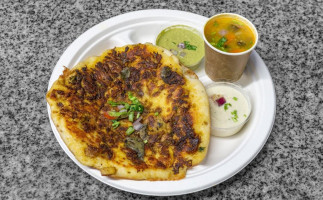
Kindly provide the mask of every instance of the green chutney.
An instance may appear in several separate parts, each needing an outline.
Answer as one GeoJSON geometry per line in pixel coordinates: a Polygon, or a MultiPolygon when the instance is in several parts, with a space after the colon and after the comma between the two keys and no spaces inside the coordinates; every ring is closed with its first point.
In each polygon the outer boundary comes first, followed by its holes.
{"type": "Polygon", "coordinates": [[[200,62],[204,56],[204,42],[199,32],[195,29],[191,27],[183,25],[175,25],[167,28],[160,32],[156,40],[156,45],[160,46],[171,51],[179,60],[181,64],[191,69],[195,69],[199,66],[200,62]]]}

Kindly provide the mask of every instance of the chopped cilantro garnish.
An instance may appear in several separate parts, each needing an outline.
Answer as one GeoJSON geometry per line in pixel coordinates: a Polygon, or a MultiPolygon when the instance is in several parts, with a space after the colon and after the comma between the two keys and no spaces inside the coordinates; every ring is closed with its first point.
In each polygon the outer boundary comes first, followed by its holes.
{"type": "Polygon", "coordinates": [[[228,110],[229,105],[230,107],[233,106],[229,103],[225,103],[224,105],[224,109],[225,111],[228,110]]]}
{"type": "Polygon", "coordinates": [[[133,133],[135,129],[134,130],[133,126],[131,126],[127,129],[126,134],[127,135],[129,135],[133,133]]]}
{"type": "Polygon", "coordinates": [[[145,144],[149,141],[147,139],[143,141],[145,144]]]}
{"type": "Polygon", "coordinates": [[[141,113],[143,112],[144,108],[142,105],[135,104],[131,104],[133,105],[130,105],[129,110],[132,111],[137,111],[141,113]]]}
{"type": "Polygon", "coordinates": [[[239,99],[237,97],[233,97],[233,100],[237,101],[239,99]]]}
{"type": "Polygon", "coordinates": [[[185,49],[192,50],[196,50],[197,48],[197,46],[193,45],[191,45],[189,41],[184,41],[185,47],[185,49]]]}
{"type": "Polygon", "coordinates": [[[138,105],[131,104],[129,107],[129,111],[136,111],[136,106],[138,105]]]}
{"type": "Polygon", "coordinates": [[[231,116],[232,121],[237,122],[238,120],[237,110],[235,110],[231,112],[232,118],[231,116]]]}
{"type": "Polygon", "coordinates": [[[138,107],[136,107],[136,111],[140,112],[141,114],[143,112],[144,108],[142,105],[138,105],[138,107]]]}
{"type": "Polygon", "coordinates": [[[120,122],[116,120],[112,120],[113,124],[112,122],[112,126],[114,129],[117,128],[120,124],[120,122]]]}
{"type": "Polygon", "coordinates": [[[199,147],[198,151],[201,152],[203,152],[205,148],[206,147],[199,147]]]}
{"type": "Polygon", "coordinates": [[[115,111],[110,111],[109,110],[108,115],[115,118],[129,118],[127,119],[131,122],[135,121],[134,120],[135,115],[137,118],[138,119],[143,112],[144,111],[144,107],[135,96],[133,96],[131,92],[128,92],[128,97],[131,102],[132,102],[131,104],[124,102],[118,102],[108,101],[108,102],[111,106],[115,106],[122,105],[124,106],[119,112],[115,111]]]}
{"type": "Polygon", "coordinates": [[[127,111],[130,107],[131,106],[127,103],[124,104],[125,107],[124,107],[127,111]]]}
{"type": "Polygon", "coordinates": [[[216,21],[214,21],[213,26],[218,26],[218,22],[216,21]]]}
{"type": "Polygon", "coordinates": [[[154,115],[157,116],[159,115],[159,112],[155,112],[154,115]]]}
{"type": "Polygon", "coordinates": [[[239,120],[236,118],[232,117],[232,121],[237,122],[239,120]]]}
{"type": "Polygon", "coordinates": [[[221,50],[225,51],[224,47],[224,43],[228,40],[224,37],[223,37],[217,42],[216,47],[217,48],[221,50]]]}
{"type": "Polygon", "coordinates": [[[141,113],[142,113],[144,109],[143,105],[141,105],[141,104],[137,98],[133,96],[131,92],[128,92],[128,97],[131,102],[132,100],[132,103],[129,108],[131,112],[132,111],[137,111],[141,113]]]}
{"type": "Polygon", "coordinates": [[[128,92],[128,97],[130,101],[132,101],[133,104],[140,104],[139,100],[135,97],[133,96],[131,92],[128,92]]]}

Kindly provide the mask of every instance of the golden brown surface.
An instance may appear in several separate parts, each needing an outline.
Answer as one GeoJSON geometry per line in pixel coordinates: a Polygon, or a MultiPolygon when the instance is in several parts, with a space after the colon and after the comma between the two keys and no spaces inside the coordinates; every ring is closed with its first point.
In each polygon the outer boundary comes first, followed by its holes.
{"type": "Polygon", "coordinates": [[[74,67],[70,70],[66,68],[63,73],[53,85],[46,97],[51,109],[53,121],[65,143],[75,156],[82,164],[99,169],[102,175],[118,178],[123,178],[141,180],[175,180],[184,178],[187,169],[201,162],[207,153],[210,131],[210,118],[208,100],[204,87],[193,72],[179,65],[177,59],[164,49],[148,44],[138,44],[121,47],[105,51],[100,57],[92,57],[74,67]],[[120,124],[116,129],[112,127],[112,120],[107,118],[104,113],[114,110],[119,111],[116,107],[112,106],[108,101],[132,103],[128,97],[128,92],[132,93],[144,107],[141,123],[145,124],[145,132],[143,136],[139,130],[127,136],[126,131],[133,124],[127,118],[119,120],[120,124]],[[125,67],[130,72],[126,77],[124,71],[125,67]]]}

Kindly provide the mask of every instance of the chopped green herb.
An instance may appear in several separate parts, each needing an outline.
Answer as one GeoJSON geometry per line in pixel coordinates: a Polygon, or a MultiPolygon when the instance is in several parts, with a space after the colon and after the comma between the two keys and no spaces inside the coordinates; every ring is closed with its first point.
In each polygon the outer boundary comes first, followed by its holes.
{"type": "Polygon", "coordinates": [[[159,115],[159,112],[155,112],[154,115],[157,116],[159,115]]]}
{"type": "MultiPolygon", "coordinates": [[[[109,99],[108,103],[112,106],[124,105],[123,106],[125,107],[121,109],[121,112],[115,111],[113,110],[108,112],[109,117],[120,119],[129,118],[127,119],[131,122],[133,122],[135,117],[136,116],[137,120],[143,112],[144,111],[144,107],[135,96],[133,96],[131,92],[128,92],[128,96],[129,100],[133,103],[130,104],[125,102],[118,102],[110,101],[109,99]],[[138,114],[135,115],[135,112],[136,113],[138,114]]],[[[112,119],[112,126],[114,129],[118,127],[120,124],[120,122],[114,119],[113,121],[112,119]]],[[[127,135],[130,135],[133,131],[134,133],[134,129],[131,125],[126,132],[127,135]]]]}
{"type": "Polygon", "coordinates": [[[196,50],[197,48],[197,46],[193,45],[191,45],[189,41],[184,41],[185,47],[185,49],[192,50],[196,50]]]}
{"type": "Polygon", "coordinates": [[[199,147],[198,151],[201,152],[203,152],[205,149],[205,147],[199,147]]]}
{"type": "Polygon", "coordinates": [[[237,110],[235,110],[231,112],[232,118],[231,116],[232,121],[237,122],[238,120],[237,110]]]}
{"type": "Polygon", "coordinates": [[[128,120],[131,122],[133,122],[134,118],[134,112],[130,112],[129,115],[128,120]]]}
{"type": "Polygon", "coordinates": [[[225,103],[224,105],[224,109],[225,111],[228,110],[229,105],[230,107],[233,106],[229,103],[225,103]]]}
{"type": "Polygon", "coordinates": [[[112,106],[116,106],[125,104],[125,102],[114,102],[110,100],[107,102],[112,106]]]}
{"type": "Polygon", "coordinates": [[[227,40],[225,37],[223,37],[217,42],[216,47],[217,48],[221,50],[225,51],[224,44],[227,40]]]}
{"type": "Polygon", "coordinates": [[[128,97],[130,101],[132,101],[133,104],[140,104],[139,100],[135,97],[133,96],[131,92],[128,92],[128,97]]]}
{"type": "Polygon", "coordinates": [[[120,122],[116,120],[112,120],[113,124],[112,122],[112,126],[115,130],[120,124],[120,122]]]}
{"type": "Polygon", "coordinates": [[[235,122],[239,121],[238,120],[237,118],[232,117],[232,121],[235,122]]]}
{"type": "Polygon", "coordinates": [[[219,25],[217,21],[214,21],[213,26],[218,26],[219,25]]]}
{"type": "Polygon", "coordinates": [[[135,129],[134,130],[133,126],[131,126],[127,129],[126,134],[127,135],[129,135],[133,133],[135,129]]]}
{"type": "Polygon", "coordinates": [[[128,97],[131,102],[132,100],[132,103],[129,108],[131,112],[132,111],[137,111],[141,113],[142,113],[144,109],[143,105],[141,105],[141,104],[137,98],[133,96],[131,92],[128,92],[128,97]]]}
{"type": "Polygon", "coordinates": [[[138,105],[138,108],[137,106],[136,111],[140,112],[141,114],[143,112],[144,108],[142,105],[138,105]]]}
{"type": "Polygon", "coordinates": [[[237,101],[239,99],[237,97],[233,97],[233,100],[237,101]]]}
{"type": "Polygon", "coordinates": [[[109,110],[108,114],[113,117],[118,117],[122,115],[127,114],[126,110],[125,112],[110,111],[109,110]]]}
{"type": "Polygon", "coordinates": [[[145,144],[149,141],[147,139],[143,141],[145,144]]]}
{"type": "Polygon", "coordinates": [[[129,108],[129,111],[137,111],[141,113],[143,112],[144,108],[142,105],[135,104],[131,104],[129,108]]]}
{"type": "Polygon", "coordinates": [[[108,103],[113,106],[117,106],[118,104],[115,102],[109,100],[108,103]]]}
{"type": "Polygon", "coordinates": [[[126,110],[128,110],[130,107],[131,106],[127,103],[124,104],[126,110]]]}
{"type": "Polygon", "coordinates": [[[247,117],[247,115],[245,114],[242,116],[247,117]]]}
{"type": "Polygon", "coordinates": [[[129,107],[129,111],[136,111],[136,109],[137,105],[131,104],[129,107]]]}
{"type": "Polygon", "coordinates": [[[175,45],[177,44],[175,42],[171,42],[175,45]]]}

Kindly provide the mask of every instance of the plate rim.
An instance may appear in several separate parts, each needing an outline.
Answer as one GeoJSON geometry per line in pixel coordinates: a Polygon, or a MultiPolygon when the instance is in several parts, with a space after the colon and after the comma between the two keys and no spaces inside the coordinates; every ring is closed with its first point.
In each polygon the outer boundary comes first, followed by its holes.
{"type": "MultiPolygon", "coordinates": [[[[61,147],[67,155],[71,158],[73,162],[77,164],[80,168],[93,177],[103,183],[121,190],[138,194],[146,195],[163,196],[188,194],[206,189],[215,185],[215,184],[219,184],[234,176],[248,165],[259,153],[262,150],[270,135],[275,121],[276,109],[276,94],[274,84],[268,68],[262,59],[256,51],[252,51],[252,55],[257,57],[260,61],[263,66],[265,71],[269,76],[267,77],[271,83],[271,88],[273,92],[273,114],[271,117],[271,124],[270,124],[266,134],[266,138],[262,142],[255,152],[245,161],[243,163],[240,167],[232,171],[225,177],[221,179],[218,183],[214,182],[195,187],[194,189],[180,191],[176,191],[165,193],[152,192],[143,190],[135,190],[132,188],[122,187],[118,184],[108,183],[97,177],[85,168],[88,167],[79,163],[63,141],[55,126],[52,121],[51,116],[51,112],[49,104],[47,102],[47,108],[49,116],[49,120],[51,125],[52,130],[55,136],[61,147]]],[[[164,16],[164,18],[166,14],[177,14],[182,13],[182,14],[207,18],[203,16],[197,14],[184,11],[164,9],[150,9],[146,10],[139,10],[126,13],[109,18],[97,24],[83,33],[70,44],[61,56],[52,71],[48,86],[48,91],[53,83],[53,75],[56,68],[61,67],[61,63],[63,59],[64,55],[68,54],[72,50],[75,45],[79,46],[78,42],[84,39],[84,37],[94,31],[103,24],[113,20],[117,20],[125,17],[138,14],[142,17],[149,17],[150,15],[159,16],[164,16]]],[[[167,182],[166,180],[161,182],[167,182]]],[[[228,156],[232,156],[231,154],[228,156]]]]}

